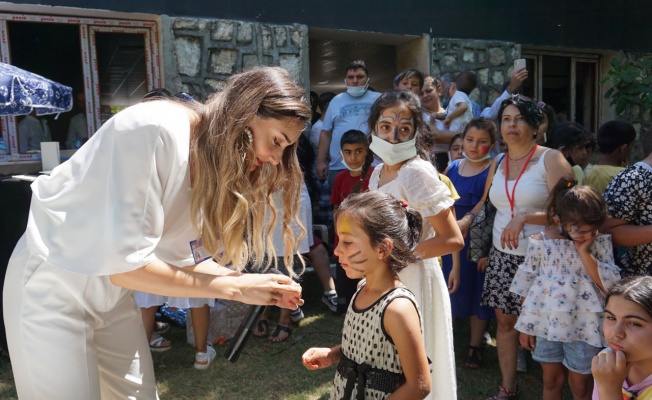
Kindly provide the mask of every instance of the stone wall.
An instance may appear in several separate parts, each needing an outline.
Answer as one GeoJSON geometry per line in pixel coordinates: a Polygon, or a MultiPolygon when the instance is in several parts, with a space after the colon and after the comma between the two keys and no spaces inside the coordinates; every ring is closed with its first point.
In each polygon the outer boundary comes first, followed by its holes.
{"type": "Polygon", "coordinates": [[[493,102],[502,92],[502,87],[504,83],[509,81],[513,68],[514,60],[520,58],[521,52],[520,45],[508,42],[459,39],[433,38],[432,45],[432,65],[431,72],[433,76],[440,76],[446,73],[457,73],[467,70],[471,70],[477,75],[478,81],[477,87],[470,95],[471,99],[479,103],[481,107],[490,106],[493,102]]]}
{"type": "Polygon", "coordinates": [[[289,71],[294,78],[305,87],[309,86],[307,26],[298,24],[282,26],[240,21],[162,17],[163,55],[165,87],[174,92],[184,91],[203,99],[223,87],[226,79],[233,74],[252,67],[262,65],[279,66],[289,71]]]}

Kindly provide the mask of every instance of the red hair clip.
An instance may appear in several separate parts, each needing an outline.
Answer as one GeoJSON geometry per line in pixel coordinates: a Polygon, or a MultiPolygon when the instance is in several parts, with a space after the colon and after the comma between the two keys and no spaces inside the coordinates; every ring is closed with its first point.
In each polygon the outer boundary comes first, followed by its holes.
{"type": "Polygon", "coordinates": [[[406,208],[408,207],[408,203],[405,201],[401,199],[402,200],[399,200],[400,203],[402,207],[406,208]]]}

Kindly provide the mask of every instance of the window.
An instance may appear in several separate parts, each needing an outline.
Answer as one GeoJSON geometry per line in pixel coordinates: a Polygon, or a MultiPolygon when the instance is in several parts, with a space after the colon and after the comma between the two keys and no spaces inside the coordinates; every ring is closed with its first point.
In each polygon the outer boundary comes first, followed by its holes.
{"type": "Polygon", "coordinates": [[[523,90],[524,94],[542,101],[552,106],[557,113],[560,121],[576,121],[592,132],[596,132],[600,122],[598,111],[600,106],[599,67],[599,55],[552,52],[533,50],[523,50],[523,57],[527,59],[528,78],[524,84],[523,90]]]}
{"type": "MultiPolygon", "coordinates": [[[[61,114],[56,120],[54,115],[45,117],[51,132],[52,140],[59,141],[62,149],[65,149],[69,123],[73,116],[82,112],[86,113],[87,131],[89,137],[113,114],[123,108],[139,102],[145,93],[161,85],[157,22],[92,18],[12,14],[0,14],[0,60],[38,74],[71,87],[81,97],[70,112],[61,114]]],[[[0,161],[23,160],[40,160],[40,153],[19,153],[17,126],[22,117],[2,117],[0,123],[1,132],[9,150],[9,155],[0,155],[0,161]]],[[[69,156],[72,152],[61,152],[69,156]]]]}

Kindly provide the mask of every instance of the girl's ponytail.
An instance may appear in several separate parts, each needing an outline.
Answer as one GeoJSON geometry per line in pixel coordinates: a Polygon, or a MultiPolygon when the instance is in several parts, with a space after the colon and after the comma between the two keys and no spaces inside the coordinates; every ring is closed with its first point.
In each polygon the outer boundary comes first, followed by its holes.
{"type": "Polygon", "coordinates": [[[414,251],[420,240],[422,229],[422,218],[420,214],[414,209],[409,207],[405,207],[406,212],[407,226],[406,244],[411,251],[414,251]]]}

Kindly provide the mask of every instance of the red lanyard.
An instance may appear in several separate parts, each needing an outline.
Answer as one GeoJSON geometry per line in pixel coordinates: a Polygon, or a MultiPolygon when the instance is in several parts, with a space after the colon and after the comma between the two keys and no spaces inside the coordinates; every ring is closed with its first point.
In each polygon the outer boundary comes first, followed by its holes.
{"type": "Polygon", "coordinates": [[[532,149],[519,174],[516,180],[512,189],[511,196],[510,195],[508,187],[509,163],[509,154],[505,161],[506,165],[505,170],[505,189],[508,201],[510,205],[511,209],[511,217],[514,218],[515,194],[515,190],[518,183],[526,168],[534,154],[537,147],[536,143],[532,149]]]}

